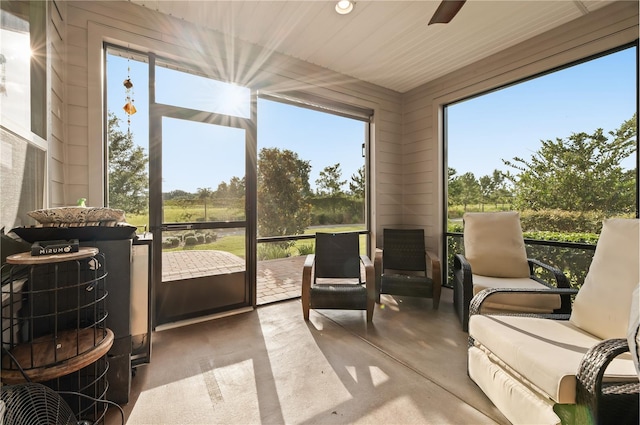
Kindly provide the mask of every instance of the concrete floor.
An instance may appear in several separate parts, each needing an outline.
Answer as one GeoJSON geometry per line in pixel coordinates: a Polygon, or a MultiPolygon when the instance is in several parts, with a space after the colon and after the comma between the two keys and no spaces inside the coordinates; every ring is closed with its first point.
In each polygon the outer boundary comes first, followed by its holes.
{"type": "MultiPolygon", "coordinates": [[[[363,311],[312,310],[310,322],[304,322],[299,299],[266,305],[249,312],[154,332],[151,364],[138,367],[132,382],[130,401],[124,408],[128,424],[335,424],[358,423],[394,424],[497,424],[508,423],[466,374],[467,333],[462,332],[453,310],[451,290],[444,288],[439,310],[433,310],[431,300],[383,295],[381,304],[377,305],[372,324],[367,325],[363,311]]],[[[115,409],[108,409],[107,425],[120,424],[120,418],[115,409]]]]}

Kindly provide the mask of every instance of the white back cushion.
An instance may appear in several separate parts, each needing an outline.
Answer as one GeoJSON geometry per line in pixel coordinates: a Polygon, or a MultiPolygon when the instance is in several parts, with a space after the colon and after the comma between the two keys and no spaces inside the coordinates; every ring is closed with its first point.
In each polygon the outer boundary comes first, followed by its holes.
{"type": "Polygon", "coordinates": [[[593,259],[584,282],[575,299],[570,320],[577,326],[601,339],[626,338],[628,327],[632,294],[640,279],[640,219],[605,219],[596,248],[593,259]]]}
{"type": "Polygon", "coordinates": [[[473,274],[495,277],[517,278],[528,277],[530,273],[527,260],[527,256],[518,212],[512,211],[508,212],[476,213],[465,213],[463,217],[464,223],[464,231],[463,236],[464,240],[465,258],[469,261],[473,274]]]}

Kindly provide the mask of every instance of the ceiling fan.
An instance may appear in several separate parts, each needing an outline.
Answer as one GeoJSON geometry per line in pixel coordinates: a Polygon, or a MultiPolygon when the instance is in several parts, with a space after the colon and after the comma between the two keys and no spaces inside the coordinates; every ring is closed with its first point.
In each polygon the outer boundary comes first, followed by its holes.
{"type": "Polygon", "coordinates": [[[462,7],[467,0],[442,0],[434,14],[429,22],[428,26],[429,25],[437,23],[449,23],[462,7]]]}

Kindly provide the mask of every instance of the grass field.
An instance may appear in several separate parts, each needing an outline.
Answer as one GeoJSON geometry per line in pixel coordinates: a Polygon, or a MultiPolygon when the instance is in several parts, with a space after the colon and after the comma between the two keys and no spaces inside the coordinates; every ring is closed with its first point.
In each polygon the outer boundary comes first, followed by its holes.
{"type": "MultiPolygon", "coordinates": [[[[163,211],[164,215],[163,221],[167,223],[190,222],[194,222],[205,221],[205,217],[204,206],[192,206],[188,207],[170,206],[165,206],[163,211]]],[[[207,221],[231,221],[244,220],[244,212],[240,209],[218,208],[207,206],[207,221]]],[[[135,226],[142,227],[149,224],[149,218],[148,214],[134,214],[126,213],[127,222],[135,226]]]]}
{"type": "MultiPolygon", "coordinates": [[[[244,234],[236,234],[225,236],[219,234],[218,239],[214,242],[189,246],[181,246],[173,248],[163,249],[163,252],[189,250],[217,250],[229,252],[243,258],[245,257],[245,238],[244,234]]],[[[292,248],[288,251],[289,255],[303,255],[313,251],[314,240],[304,239],[295,242],[292,248]]],[[[342,226],[311,228],[306,230],[304,234],[314,234],[318,231],[327,232],[342,232],[362,230],[362,225],[354,225],[352,226],[342,226]]],[[[366,235],[360,235],[360,244],[361,252],[364,253],[366,249],[366,235]]],[[[277,244],[276,243],[263,243],[259,244],[259,248],[268,244],[277,244]]],[[[281,258],[279,255],[274,258],[281,258]]]]}
{"type": "MultiPolygon", "coordinates": [[[[218,234],[217,240],[213,242],[188,246],[181,245],[173,248],[164,248],[163,251],[202,250],[217,250],[229,252],[243,258],[245,257],[245,234],[238,234],[224,235],[217,231],[209,230],[218,234]]],[[[187,207],[173,206],[164,206],[164,222],[171,223],[204,221],[205,217],[204,206],[191,206],[187,207]]],[[[238,209],[220,208],[207,206],[207,221],[225,221],[244,220],[244,212],[238,209]]],[[[273,251],[277,257],[287,255],[303,255],[313,251],[314,241],[306,239],[297,241],[287,252],[280,252],[280,256],[276,253],[281,250],[268,248],[266,244],[273,245],[277,243],[260,243],[258,249],[273,251]]],[[[348,225],[313,227],[306,230],[304,234],[314,234],[318,231],[325,232],[342,232],[363,230],[364,225],[360,224],[348,225]]],[[[142,229],[145,225],[148,226],[149,220],[148,214],[126,214],[127,222],[142,229]]],[[[362,254],[366,249],[366,235],[361,235],[360,243],[362,254]]],[[[171,232],[171,235],[180,236],[186,232],[171,232]]]]}

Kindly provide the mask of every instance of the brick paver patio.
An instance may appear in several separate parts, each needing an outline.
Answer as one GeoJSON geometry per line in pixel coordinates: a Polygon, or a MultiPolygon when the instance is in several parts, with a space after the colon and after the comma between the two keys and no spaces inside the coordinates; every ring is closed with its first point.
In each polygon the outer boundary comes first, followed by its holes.
{"type": "MultiPolygon", "coordinates": [[[[222,274],[236,272],[244,270],[245,260],[228,252],[220,251],[193,250],[187,251],[163,252],[163,265],[162,282],[173,281],[214,274],[222,274]]],[[[302,272],[305,256],[298,256],[281,259],[258,261],[257,272],[257,305],[283,300],[300,296],[302,272]]]]}

